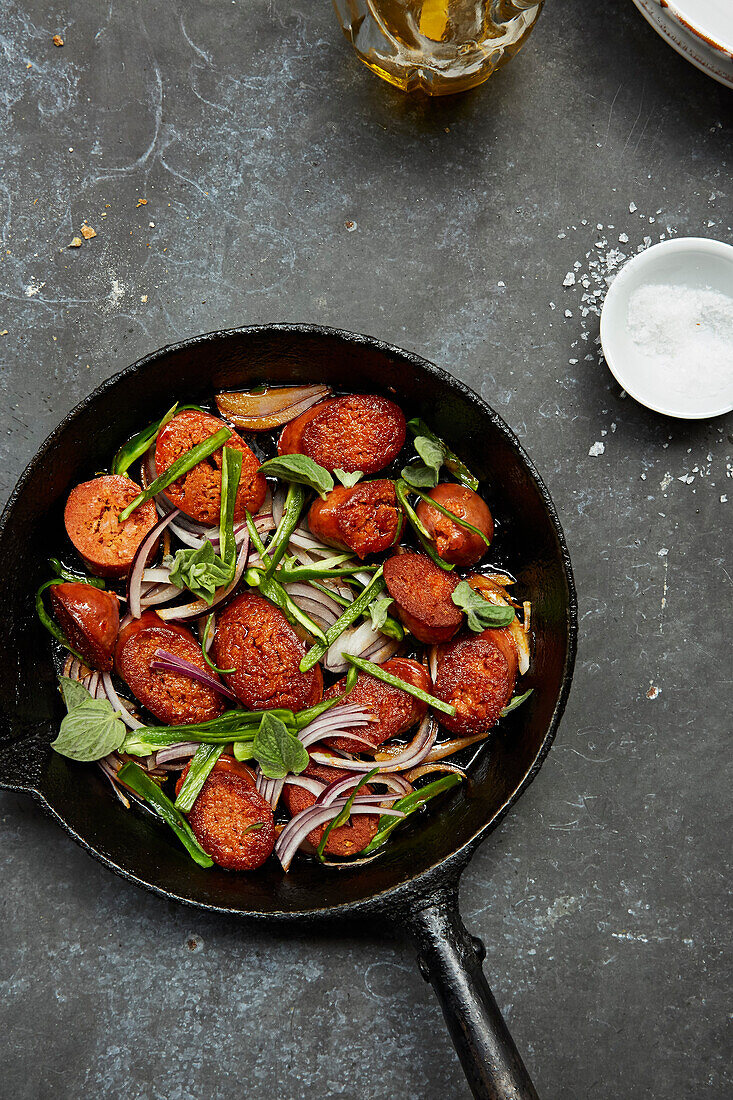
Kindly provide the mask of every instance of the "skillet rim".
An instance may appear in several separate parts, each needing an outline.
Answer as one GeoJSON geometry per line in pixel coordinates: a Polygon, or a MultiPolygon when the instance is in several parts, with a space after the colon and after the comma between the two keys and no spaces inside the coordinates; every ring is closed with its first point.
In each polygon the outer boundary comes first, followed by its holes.
{"type": "Polygon", "coordinates": [[[554,741],[569,695],[577,650],[577,593],[566,539],[554,503],[542,478],[516,435],[499,414],[473,389],[431,361],[416,353],[371,336],[333,327],[307,323],[272,322],[210,331],[158,348],[106,378],[70,409],[42,443],[21,474],[0,516],[0,538],[4,531],[31,475],[45,459],[49,450],[82,410],[91,405],[108,389],[166,355],[203,346],[215,340],[273,333],[326,337],[349,346],[360,345],[394,360],[405,361],[432,376],[475,406],[505,438],[535,483],[554,530],[568,592],[565,614],[567,641],[560,688],[549,724],[536,757],[521,782],[490,819],[446,857],[403,882],[365,898],[335,906],[303,910],[251,910],[208,903],[173,892],[146,880],[120,866],[97,849],[71,826],[49,802],[41,789],[20,783],[0,783],[1,788],[29,793],[73,840],[105,867],[126,880],[159,896],[200,910],[259,921],[273,919],[314,923],[347,915],[360,915],[383,908],[389,902],[404,901],[411,895],[426,896],[443,879],[457,879],[478,846],[500,823],[537,775],[554,741]]]}

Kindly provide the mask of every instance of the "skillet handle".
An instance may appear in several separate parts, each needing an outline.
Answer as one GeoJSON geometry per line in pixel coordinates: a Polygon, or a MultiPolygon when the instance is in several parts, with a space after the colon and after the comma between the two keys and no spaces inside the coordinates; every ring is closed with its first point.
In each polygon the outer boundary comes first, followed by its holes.
{"type": "Polygon", "coordinates": [[[432,984],[440,1002],[454,1044],[473,1094],[479,1100],[538,1100],[537,1094],[483,973],[482,961],[486,953],[483,943],[467,931],[460,916],[458,904],[458,884],[440,886],[419,908],[413,904],[405,913],[407,924],[418,948],[418,962],[424,978],[432,984]]]}

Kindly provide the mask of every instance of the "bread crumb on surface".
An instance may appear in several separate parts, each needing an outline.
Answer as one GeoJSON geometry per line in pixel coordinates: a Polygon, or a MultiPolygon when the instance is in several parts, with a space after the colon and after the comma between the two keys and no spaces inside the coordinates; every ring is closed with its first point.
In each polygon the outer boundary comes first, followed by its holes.
{"type": "Polygon", "coordinates": [[[85,223],[81,226],[81,232],[82,236],[86,241],[96,236],[96,231],[92,227],[85,223]]]}
{"type": "Polygon", "coordinates": [[[59,34],[54,35],[52,40],[54,45],[57,47],[62,47],[64,44],[64,40],[59,34]]]}
{"type": "Polygon", "coordinates": [[[81,247],[82,243],[82,238],[75,236],[70,243],[68,247],[72,248],[76,248],[81,247]]]}
{"type": "Polygon", "coordinates": [[[136,208],[138,208],[142,206],[147,205],[148,200],[143,198],[141,198],[137,200],[136,208]]]}

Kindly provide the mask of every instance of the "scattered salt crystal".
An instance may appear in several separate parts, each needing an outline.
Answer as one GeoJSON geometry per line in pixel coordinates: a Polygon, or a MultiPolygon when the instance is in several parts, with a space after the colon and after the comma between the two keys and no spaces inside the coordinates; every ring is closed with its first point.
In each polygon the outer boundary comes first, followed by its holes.
{"type": "Polygon", "coordinates": [[[573,315],[571,310],[567,309],[563,312],[566,318],[571,318],[573,315]]]}
{"type": "Polygon", "coordinates": [[[733,297],[712,289],[673,284],[648,284],[639,287],[630,294],[627,318],[629,334],[649,383],[679,396],[694,393],[699,400],[720,398],[721,403],[733,393],[733,297]]]}
{"type": "Polygon", "coordinates": [[[662,547],[658,552],[658,557],[663,557],[667,556],[669,552],[668,548],[662,547]]]}
{"type": "Polygon", "coordinates": [[[629,205],[629,212],[632,213],[636,212],[637,208],[637,204],[636,203],[632,201],[629,205]]]}
{"type": "Polygon", "coordinates": [[[505,283],[503,280],[499,280],[497,284],[498,287],[503,288],[507,285],[505,283]]]}
{"type": "Polygon", "coordinates": [[[593,444],[589,450],[588,455],[592,457],[597,457],[604,454],[605,450],[605,445],[602,441],[598,441],[593,444]]]}
{"type": "Polygon", "coordinates": [[[573,271],[569,271],[566,275],[563,282],[563,286],[570,287],[574,285],[576,280],[575,275],[573,271]]]}
{"type": "Polygon", "coordinates": [[[719,499],[720,499],[720,503],[726,503],[728,500],[727,494],[722,494],[719,499]]]}
{"type": "Polygon", "coordinates": [[[683,483],[688,484],[692,484],[695,479],[695,475],[689,474],[679,476],[677,480],[683,483]]]}

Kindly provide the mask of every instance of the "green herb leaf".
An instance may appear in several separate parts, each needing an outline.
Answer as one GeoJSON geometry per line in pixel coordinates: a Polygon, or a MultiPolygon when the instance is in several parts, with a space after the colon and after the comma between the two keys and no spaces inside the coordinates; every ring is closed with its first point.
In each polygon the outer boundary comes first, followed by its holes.
{"type": "Polygon", "coordinates": [[[199,549],[182,549],[177,551],[170,574],[170,583],[189,590],[210,605],[213,603],[215,593],[218,588],[229,583],[232,577],[232,567],[216,554],[210,541],[206,540],[199,549]]]}
{"type": "Polygon", "coordinates": [[[422,463],[417,463],[403,468],[401,472],[402,479],[409,485],[414,488],[434,488],[438,482],[438,472],[435,468],[431,468],[422,463]]]}
{"type": "Polygon", "coordinates": [[[185,818],[149,775],[134,762],[127,762],[120,770],[117,775],[118,780],[124,783],[149,804],[152,808],[173,831],[197,864],[205,869],[213,866],[213,861],[200,845],[185,818]]]}
{"type": "MultiPolygon", "coordinates": [[[[407,816],[421,808],[426,802],[461,782],[463,777],[454,772],[444,778],[434,781],[393,803],[393,809],[400,810],[407,816]]],[[[393,830],[406,819],[383,815],[380,819],[378,832],[360,854],[362,856],[372,853],[384,844],[393,830]]]]}
{"type": "Polygon", "coordinates": [[[298,774],[308,766],[310,756],[298,738],[285,725],[282,721],[265,712],[255,737],[251,753],[260,766],[262,772],[267,778],[280,779],[291,773],[298,774]]]}
{"type": "Polygon", "coordinates": [[[380,769],[376,767],[364,775],[354,787],[341,812],[327,824],[318,846],[317,853],[319,860],[323,862],[324,851],[329,837],[332,830],[340,827],[348,822],[355,797],[359,791],[380,769]]]}
{"type": "Polygon", "coordinates": [[[164,473],[159,476],[122,511],[119,516],[119,522],[123,523],[135,509],[158,494],[204,459],[219,449],[233,433],[230,428],[222,428],[202,442],[196,445],[179,457],[164,473]]]}
{"type": "Polygon", "coordinates": [[[477,633],[490,628],[502,628],[508,626],[515,617],[514,607],[489,603],[465,581],[461,581],[456,587],[451,597],[453,603],[467,615],[467,624],[470,630],[477,633]]]}
{"type": "Polygon", "coordinates": [[[335,469],[334,473],[343,486],[347,488],[351,488],[355,486],[363,476],[363,472],[358,470],[353,472],[348,472],[341,469],[335,469]]]}
{"type": "Polygon", "coordinates": [[[384,682],[401,690],[426,703],[433,708],[454,717],[457,709],[452,705],[447,703],[382,669],[381,666],[348,653],[344,653],[342,657],[358,669],[384,682]]]}
{"type": "Polygon", "coordinates": [[[368,609],[372,625],[375,630],[382,630],[386,623],[388,618],[388,608],[392,605],[393,601],[391,597],[382,597],[369,604],[368,609]]]}
{"type": "Polygon", "coordinates": [[[68,712],[76,706],[91,700],[91,695],[85,686],[80,681],[64,676],[60,676],[60,687],[63,699],[68,712]]]}
{"type": "Polygon", "coordinates": [[[94,700],[83,686],[63,677],[61,685],[65,703],[69,709],[61,724],[58,737],[51,743],[51,747],[58,753],[68,758],[85,762],[97,761],[121,747],[126,738],[126,729],[107,699],[94,700]]]}
{"type": "Polygon", "coordinates": [[[275,457],[264,462],[259,469],[261,473],[287,481],[305,485],[315,490],[323,498],[333,489],[334,483],[332,475],[312,459],[302,454],[290,454],[275,457]]]}
{"type": "Polygon", "coordinates": [[[501,710],[500,715],[505,716],[522,704],[533,692],[534,688],[530,688],[522,694],[517,696],[514,696],[505,707],[501,710]]]}
{"type": "Polygon", "coordinates": [[[450,450],[443,440],[438,437],[421,419],[416,418],[409,421],[407,426],[414,436],[426,438],[436,445],[442,448],[443,454],[442,462],[453,475],[465,486],[477,491],[480,483],[454,452],[450,450]]]}
{"type": "Polygon", "coordinates": [[[420,434],[415,437],[414,442],[415,449],[424,462],[425,467],[434,471],[436,482],[440,469],[444,462],[446,454],[446,447],[437,437],[431,434],[430,436],[420,434]]]}

